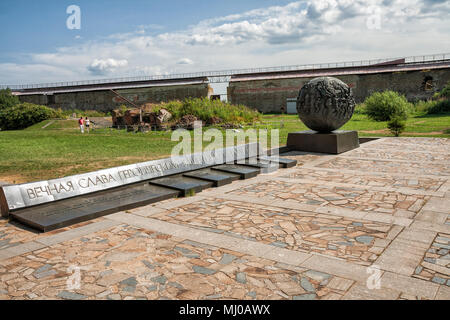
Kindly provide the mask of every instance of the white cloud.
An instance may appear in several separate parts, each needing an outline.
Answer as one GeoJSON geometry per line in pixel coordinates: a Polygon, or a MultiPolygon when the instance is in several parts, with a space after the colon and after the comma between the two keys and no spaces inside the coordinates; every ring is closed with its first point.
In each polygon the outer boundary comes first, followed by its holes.
{"type": "Polygon", "coordinates": [[[94,75],[105,75],[113,71],[118,68],[125,67],[129,64],[127,60],[117,60],[110,58],[108,59],[96,59],[89,65],[88,70],[94,75]]]}
{"type": "Polygon", "coordinates": [[[286,65],[393,57],[445,52],[450,48],[450,2],[439,0],[313,0],[293,2],[284,6],[274,6],[202,21],[186,30],[155,34],[160,28],[156,26],[140,26],[135,32],[113,35],[97,41],[78,40],[76,45],[41,54],[30,54],[28,64],[14,64],[0,63],[0,83],[28,83],[30,79],[34,82],[83,80],[102,76],[115,77],[189,72],[212,70],[286,65]],[[369,29],[367,23],[375,14],[380,23],[379,28],[369,29]],[[195,57],[195,64],[191,59],[186,57],[195,57]],[[152,30],[153,34],[148,34],[147,30],[152,30]]]}
{"type": "Polygon", "coordinates": [[[179,65],[192,65],[194,63],[191,59],[187,58],[183,58],[177,61],[178,66],[179,65]]]}

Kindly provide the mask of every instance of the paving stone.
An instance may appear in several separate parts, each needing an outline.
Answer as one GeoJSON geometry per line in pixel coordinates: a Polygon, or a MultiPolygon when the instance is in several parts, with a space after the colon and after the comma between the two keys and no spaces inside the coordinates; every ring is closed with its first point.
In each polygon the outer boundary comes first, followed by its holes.
{"type": "Polygon", "coordinates": [[[236,281],[240,283],[245,284],[247,283],[246,274],[242,272],[240,272],[236,274],[236,281]]]}
{"type": "Polygon", "coordinates": [[[320,272],[312,270],[305,272],[304,274],[308,277],[320,282],[326,280],[330,278],[330,275],[325,273],[320,272]]]}
{"type": "Polygon", "coordinates": [[[135,292],[136,288],[136,287],[138,283],[135,277],[131,277],[129,278],[124,280],[120,282],[120,284],[123,288],[122,290],[126,292],[131,292],[131,293],[135,292]]]}
{"type": "Polygon", "coordinates": [[[327,286],[328,288],[343,291],[347,291],[351,286],[354,282],[354,281],[337,277],[333,277],[327,286]]]}
{"type": "Polygon", "coordinates": [[[37,274],[47,271],[52,268],[52,265],[46,264],[44,265],[43,266],[39,268],[34,271],[34,274],[37,274]]]}
{"type": "Polygon", "coordinates": [[[161,284],[165,284],[167,282],[167,278],[164,276],[157,276],[159,277],[155,277],[151,279],[151,281],[157,283],[161,284]]]}
{"type": "Polygon", "coordinates": [[[151,285],[153,286],[149,286],[148,285],[147,290],[151,292],[153,291],[156,291],[158,288],[158,286],[156,285],[151,285]]]}
{"type": "Polygon", "coordinates": [[[356,237],[356,241],[366,244],[371,244],[374,238],[375,237],[367,236],[358,236],[360,237],[356,237]]]}
{"type": "Polygon", "coordinates": [[[220,261],[218,262],[222,265],[227,265],[234,261],[237,257],[233,255],[226,253],[222,256],[222,257],[220,261]]]}
{"type": "Polygon", "coordinates": [[[303,277],[300,281],[300,286],[301,284],[302,288],[309,292],[314,292],[316,291],[314,287],[308,279],[303,277]]]}
{"type": "Polygon", "coordinates": [[[67,300],[81,300],[86,299],[86,296],[77,293],[66,291],[61,291],[57,296],[60,298],[67,300]]]}
{"type": "Polygon", "coordinates": [[[207,275],[211,275],[216,273],[218,271],[211,269],[199,266],[193,266],[194,273],[195,272],[201,274],[207,275]]]}
{"type": "Polygon", "coordinates": [[[57,272],[56,270],[47,270],[49,271],[45,271],[34,275],[37,279],[43,279],[54,275],[58,273],[57,272]]]}
{"type": "Polygon", "coordinates": [[[431,281],[435,283],[441,284],[445,284],[446,283],[446,279],[444,279],[436,276],[434,277],[433,277],[431,281]]]}

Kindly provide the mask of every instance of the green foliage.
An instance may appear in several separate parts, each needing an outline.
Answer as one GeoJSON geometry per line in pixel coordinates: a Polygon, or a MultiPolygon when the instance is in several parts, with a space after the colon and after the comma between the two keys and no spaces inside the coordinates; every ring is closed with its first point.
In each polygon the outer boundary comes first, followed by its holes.
{"type": "Polygon", "coordinates": [[[19,104],[20,102],[17,96],[12,95],[10,89],[4,89],[0,90],[0,110],[5,108],[9,108],[19,104]]]}
{"type": "Polygon", "coordinates": [[[437,92],[434,96],[435,99],[450,99],[450,82],[448,82],[444,88],[439,92],[437,92]]]}
{"type": "Polygon", "coordinates": [[[122,113],[120,114],[125,114],[125,113],[128,109],[126,105],[122,104],[119,108],[119,111],[122,113]]]}
{"type": "Polygon", "coordinates": [[[406,126],[405,122],[401,117],[395,116],[388,122],[387,126],[388,128],[394,136],[398,137],[404,131],[406,126]]]}
{"type": "Polygon", "coordinates": [[[414,103],[414,108],[415,112],[424,114],[428,113],[428,110],[438,102],[431,100],[428,101],[420,100],[414,103]]]}
{"type": "Polygon", "coordinates": [[[439,114],[450,113],[450,100],[443,100],[439,101],[435,101],[428,109],[427,113],[430,114],[439,114]]]}
{"type": "Polygon", "coordinates": [[[0,130],[18,130],[26,128],[32,125],[45,120],[53,118],[61,117],[61,114],[54,110],[45,106],[36,105],[28,103],[22,103],[11,107],[5,108],[0,109],[0,130]]]}
{"type": "Polygon", "coordinates": [[[211,119],[217,119],[219,123],[231,123],[235,124],[250,123],[260,120],[261,114],[257,111],[249,108],[243,105],[233,105],[229,103],[218,100],[211,100],[207,98],[189,98],[182,101],[171,101],[166,103],[162,103],[154,108],[153,111],[156,112],[163,108],[168,110],[172,115],[174,120],[178,120],[187,115],[193,115],[204,122],[209,123],[211,119]]]}
{"type": "Polygon", "coordinates": [[[363,115],[367,113],[366,109],[364,104],[357,104],[355,108],[354,113],[355,114],[363,115]]]}
{"type": "Polygon", "coordinates": [[[402,119],[406,120],[409,112],[412,107],[410,103],[407,101],[406,97],[396,92],[392,91],[385,91],[383,92],[377,92],[373,94],[365,100],[364,104],[366,108],[367,115],[372,119],[376,121],[388,121],[395,117],[399,117],[402,119]]]}

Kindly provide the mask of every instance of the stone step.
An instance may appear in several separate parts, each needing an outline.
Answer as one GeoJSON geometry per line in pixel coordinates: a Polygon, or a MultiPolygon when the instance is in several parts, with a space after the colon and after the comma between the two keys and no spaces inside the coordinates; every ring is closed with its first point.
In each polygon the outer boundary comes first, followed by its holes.
{"type": "Polygon", "coordinates": [[[216,166],[212,167],[212,170],[220,171],[228,173],[236,174],[240,175],[241,179],[249,179],[255,177],[261,172],[261,168],[254,168],[246,166],[238,165],[219,165],[221,166],[216,166]]]}
{"type": "Polygon", "coordinates": [[[183,175],[178,175],[154,180],[149,181],[151,185],[160,186],[176,190],[180,192],[182,196],[188,196],[202,191],[205,189],[212,187],[214,183],[210,181],[206,181],[198,179],[183,177],[183,175]]]}
{"type": "Polygon", "coordinates": [[[279,168],[279,164],[275,162],[273,162],[266,160],[260,160],[256,158],[251,158],[243,160],[239,161],[236,161],[236,164],[242,165],[248,167],[260,168],[260,173],[261,173],[265,174],[274,172],[278,170],[279,168]]]}
{"type": "Polygon", "coordinates": [[[198,179],[209,181],[214,183],[214,187],[219,187],[224,185],[229,184],[236,180],[240,180],[240,175],[236,174],[228,173],[223,173],[209,169],[204,169],[206,170],[200,170],[184,174],[182,176],[198,179]]]}

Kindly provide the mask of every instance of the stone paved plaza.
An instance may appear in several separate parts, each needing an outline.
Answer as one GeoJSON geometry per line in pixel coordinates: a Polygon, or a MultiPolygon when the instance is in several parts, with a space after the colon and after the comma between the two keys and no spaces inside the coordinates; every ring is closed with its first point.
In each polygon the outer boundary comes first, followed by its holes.
{"type": "Polygon", "coordinates": [[[291,152],[282,156],[298,160],[297,167],[207,190],[190,198],[174,199],[129,211],[122,212],[45,234],[39,234],[4,219],[0,221],[0,299],[296,299],[450,299],[450,140],[421,138],[384,138],[363,144],[361,148],[336,156],[291,152]],[[380,289],[369,289],[371,278],[379,267],[380,289]]]}

